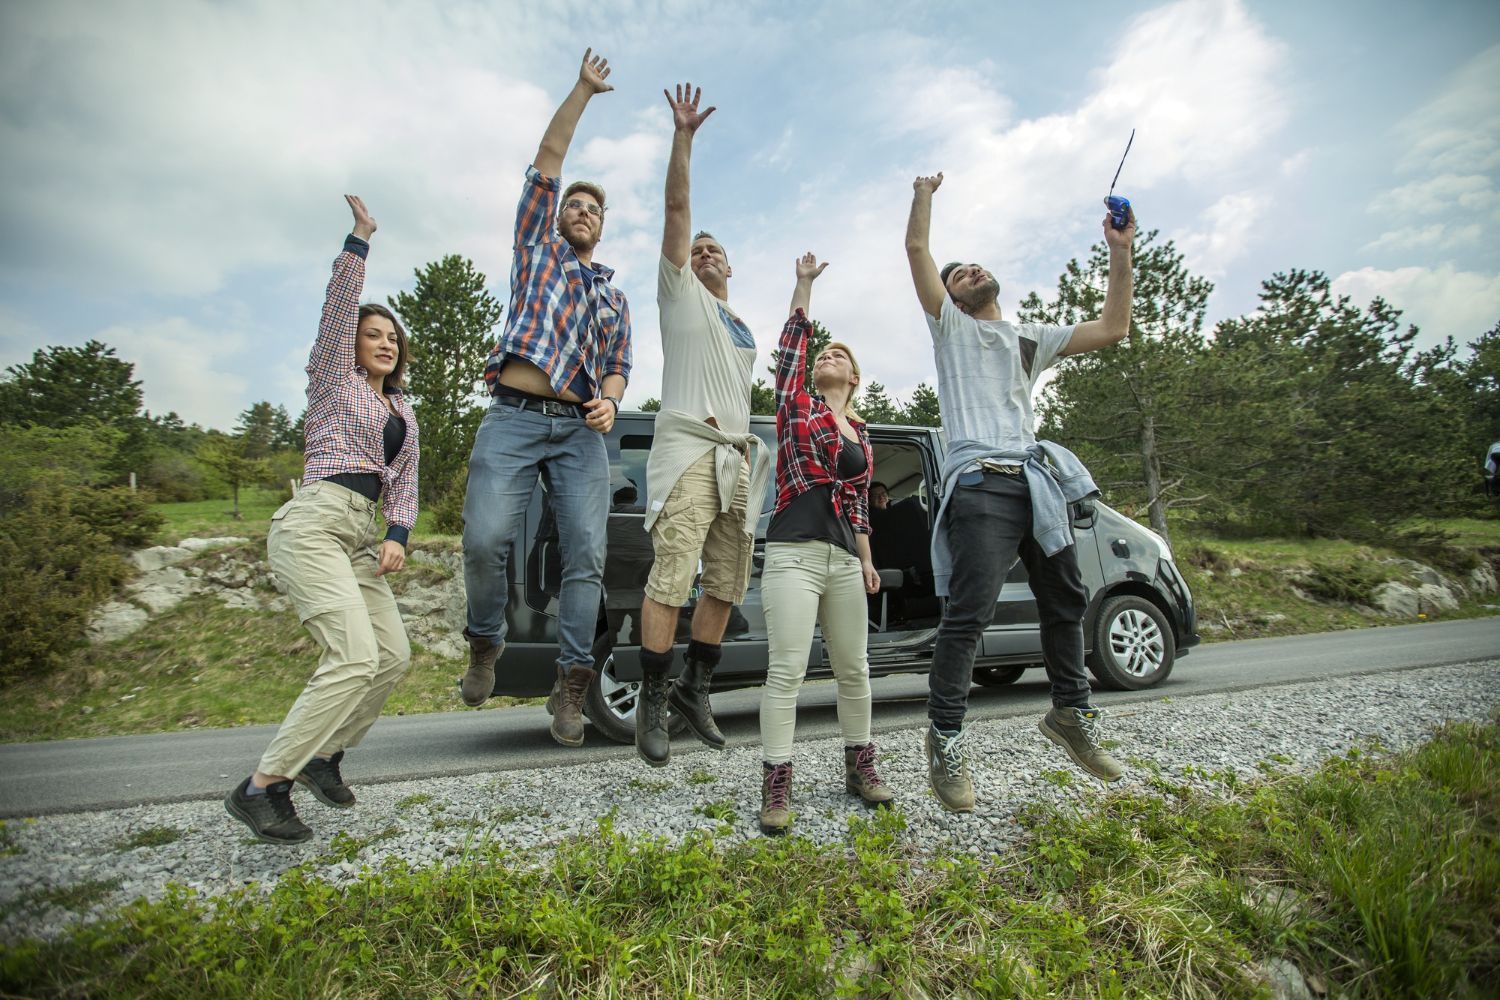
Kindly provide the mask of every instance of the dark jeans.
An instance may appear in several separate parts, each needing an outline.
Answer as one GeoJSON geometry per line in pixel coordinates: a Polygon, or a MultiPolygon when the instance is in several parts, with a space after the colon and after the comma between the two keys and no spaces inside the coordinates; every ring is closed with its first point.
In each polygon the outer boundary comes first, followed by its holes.
{"type": "Polygon", "coordinates": [[[994,615],[1001,588],[1018,554],[1026,567],[1039,612],[1042,651],[1055,707],[1087,706],[1091,690],[1084,670],[1082,620],[1088,602],[1073,544],[1048,558],[1033,537],[1029,490],[1024,477],[986,471],[977,484],[956,486],[938,530],[946,530],[953,563],[949,597],[937,635],[929,681],[929,718],[942,729],[958,728],[964,721],[977,644],[994,615]]]}

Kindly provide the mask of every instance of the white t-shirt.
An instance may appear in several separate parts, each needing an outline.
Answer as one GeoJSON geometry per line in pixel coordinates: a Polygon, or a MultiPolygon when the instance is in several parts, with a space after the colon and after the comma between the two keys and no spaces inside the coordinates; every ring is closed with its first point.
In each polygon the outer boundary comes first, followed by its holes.
{"type": "Polygon", "coordinates": [[[658,296],[663,353],[662,410],[679,410],[703,421],[712,416],[721,430],[733,434],[749,433],[750,387],[753,380],[757,352],[751,332],[728,305],[711,294],[687,265],[679,269],[663,255],[659,262],[658,296]]]}
{"type": "Polygon", "coordinates": [[[934,344],[941,418],[948,440],[977,440],[997,448],[1021,451],[1036,443],[1032,392],[1039,375],[1052,365],[1069,342],[1074,328],[976,319],[964,313],[945,294],[939,318],[926,317],[934,344]]]}

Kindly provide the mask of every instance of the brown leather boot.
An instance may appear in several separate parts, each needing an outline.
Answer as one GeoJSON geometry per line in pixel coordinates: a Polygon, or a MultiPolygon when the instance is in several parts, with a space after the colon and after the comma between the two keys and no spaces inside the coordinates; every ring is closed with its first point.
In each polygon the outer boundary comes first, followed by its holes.
{"type": "Polygon", "coordinates": [[[846,792],[860,796],[865,803],[878,808],[888,805],[894,798],[893,790],[877,775],[875,768],[876,747],[872,742],[861,746],[846,746],[844,754],[846,782],[846,792]]]}
{"type": "Polygon", "coordinates": [[[584,742],[584,721],[582,711],[585,695],[597,672],[589,667],[575,666],[566,672],[560,664],[558,668],[560,690],[550,728],[550,734],[560,744],[571,747],[581,746],[584,742]]]}
{"type": "Polygon", "coordinates": [[[495,674],[495,663],[505,647],[504,642],[497,642],[489,638],[471,635],[465,628],[464,635],[470,647],[469,667],[461,682],[461,696],[465,704],[474,707],[481,706],[493,693],[495,674]]]}

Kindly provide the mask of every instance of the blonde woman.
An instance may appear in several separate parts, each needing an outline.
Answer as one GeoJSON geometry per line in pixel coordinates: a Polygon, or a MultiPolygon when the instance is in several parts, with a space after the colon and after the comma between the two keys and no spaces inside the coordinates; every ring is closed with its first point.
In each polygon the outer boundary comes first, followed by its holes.
{"type": "Polygon", "coordinates": [[[265,843],[292,844],[308,840],[313,832],[298,817],[290,795],[294,781],[306,786],[325,806],[351,808],[356,800],[339,771],[346,750],[358,746],[408,665],[411,648],[385,574],[403,569],[408,538],[417,516],[418,435],[414,412],[400,389],[407,357],[406,334],[390,310],[376,304],[360,305],[365,260],[376,224],[360,198],[346,195],[356,223],[335,262],[308,370],[304,487],[273,515],[267,543],[270,565],[286,589],[303,623],[323,651],[317,667],[252,774],[227,795],[225,808],[265,843]],[[376,539],[377,515],[382,512],[387,526],[383,540],[376,539]]]}
{"type": "Polygon", "coordinates": [[[812,326],[806,315],[813,283],[826,267],[809,252],[796,263],[796,283],[788,320],[781,335],[776,371],[777,499],[767,538],[762,590],[769,639],[769,668],[760,708],[763,757],[761,827],[766,834],[783,834],[790,825],[791,754],[798,692],[805,673],[815,624],[821,624],[837,685],[837,710],[843,737],[846,790],[874,806],[889,802],[894,796],[875,771],[875,747],[870,738],[871,700],[867,654],[867,594],[878,591],[879,581],[869,546],[868,487],[873,475],[873,458],[866,428],[852,406],[861,376],[852,352],[843,343],[831,343],[814,361],[813,378],[818,395],[808,393],[804,377],[807,342],[812,326]]]}

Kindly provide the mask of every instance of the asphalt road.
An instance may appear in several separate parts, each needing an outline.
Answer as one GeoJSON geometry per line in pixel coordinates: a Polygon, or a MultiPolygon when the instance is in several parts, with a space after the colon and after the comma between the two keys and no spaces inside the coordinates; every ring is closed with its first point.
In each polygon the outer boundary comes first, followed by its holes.
{"type": "MultiPolygon", "coordinates": [[[[274,732],[274,725],[0,746],[0,818],[220,797],[251,769],[274,732]]],[[[1213,644],[1190,651],[1163,685],[1143,692],[1098,692],[1095,701],[1102,706],[1249,689],[1329,678],[1500,658],[1500,617],[1213,644]]],[[[635,754],[632,747],[611,743],[591,730],[584,748],[561,748],[547,735],[548,717],[540,706],[487,711],[464,711],[379,719],[366,741],[345,761],[344,774],[355,785],[417,778],[577,764],[635,754]]],[[[873,680],[876,733],[925,725],[926,675],[903,675],[873,680]]],[[[1042,713],[1050,702],[1044,672],[1032,669],[1017,683],[1005,688],[975,688],[970,702],[971,718],[995,718],[1042,713]]],[[[757,743],[759,687],[714,695],[715,716],[733,746],[757,743]]],[[[805,685],[798,720],[798,736],[807,739],[838,736],[832,682],[805,685]]],[[[688,734],[674,742],[674,754],[709,753],[688,734]]]]}

